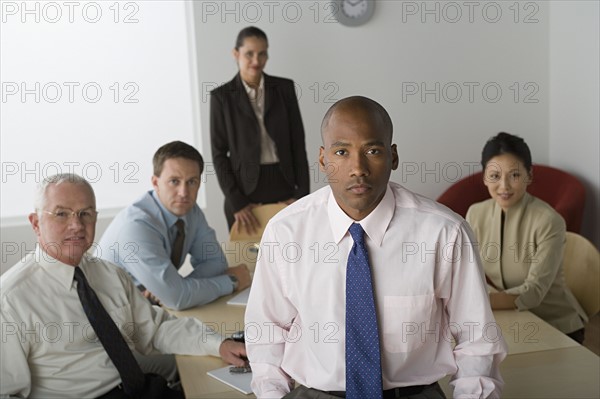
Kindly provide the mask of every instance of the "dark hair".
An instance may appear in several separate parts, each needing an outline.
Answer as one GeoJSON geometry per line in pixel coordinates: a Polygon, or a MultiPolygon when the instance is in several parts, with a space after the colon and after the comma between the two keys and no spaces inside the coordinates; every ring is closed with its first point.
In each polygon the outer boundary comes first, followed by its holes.
{"type": "Polygon", "coordinates": [[[351,107],[355,106],[361,108],[369,113],[370,116],[376,120],[385,131],[391,144],[393,133],[393,124],[390,116],[384,107],[377,102],[369,98],[361,96],[352,96],[340,100],[333,104],[326,113],[322,121],[321,128],[321,134],[322,136],[328,125],[330,119],[333,114],[338,108],[351,107]]]}
{"type": "Polygon", "coordinates": [[[483,169],[485,170],[487,164],[491,158],[503,154],[510,154],[518,158],[522,161],[527,171],[531,173],[532,162],[530,150],[528,146],[522,138],[505,132],[501,132],[489,139],[483,148],[481,162],[483,169]]]}
{"type": "Polygon", "coordinates": [[[204,162],[200,153],[193,147],[186,143],[179,141],[173,141],[162,146],[157,150],[153,157],[153,172],[156,177],[160,176],[165,161],[174,158],[182,158],[197,162],[199,166],[200,175],[203,172],[204,162]]]}
{"type": "Polygon", "coordinates": [[[268,40],[265,32],[258,28],[253,26],[250,26],[243,29],[239,32],[236,40],[235,49],[239,51],[239,48],[243,46],[245,39],[249,37],[256,37],[264,40],[268,44],[268,40]]]}

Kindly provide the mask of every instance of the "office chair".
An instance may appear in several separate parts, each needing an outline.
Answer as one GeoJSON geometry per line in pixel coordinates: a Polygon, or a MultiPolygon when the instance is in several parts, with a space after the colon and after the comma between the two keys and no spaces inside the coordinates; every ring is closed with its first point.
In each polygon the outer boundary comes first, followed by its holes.
{"type": "Polygon", "coordinates": [[[563,264],[566,283],[589,318],[590,318],[600,311],[600,254],[593,244],[585,238],[575,233],[567,232],[566,237],[566,243],[563,260],[563,264]]]}
{"type": "Polygon", "coordinates": [[[275,203],[273,204],[268,204],[255,207],[252,211],[255,217],[256,217],[260,224],[258,231],[253,234],[247,233],[243,227],[238,233],[237,224],[237,220],[233,225],[230,232],[230,241],[246,241],[259,243],[267,223],[273,216],[287,206],[282,203],[275,203]]]}

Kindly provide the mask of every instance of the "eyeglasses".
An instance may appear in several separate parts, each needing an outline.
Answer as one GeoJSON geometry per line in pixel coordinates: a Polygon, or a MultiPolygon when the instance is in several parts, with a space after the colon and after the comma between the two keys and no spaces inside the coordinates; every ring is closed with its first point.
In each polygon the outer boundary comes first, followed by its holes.
{"type": "Polygon", "coordinates": [[[52,216],[58,222],[63,223],[67,223],[72,216],[77,216],[81,223],[86,224],[95,223],[98,213],[98,211],[91,209],[87,209],[76,211],[61,209],[54,212],[43,210],[43,212],[52,216]]]}

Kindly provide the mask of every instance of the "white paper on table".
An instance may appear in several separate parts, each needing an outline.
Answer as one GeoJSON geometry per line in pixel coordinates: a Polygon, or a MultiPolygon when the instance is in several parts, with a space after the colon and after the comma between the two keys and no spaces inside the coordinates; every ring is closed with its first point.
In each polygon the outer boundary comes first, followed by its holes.
{"type": "Polygon", "coordinates": [[[251,386],[252,372],[244,373],[232,373],[228,370],[233,366],[227,366],[225,367],[207,372],[208,375],[220,381],[241,392],[245,394],[252,394],[251,386]]]}
{"type": "Polygon", "coordinates": [[[231,305],[246,306],[248,302],[250,290],[250,287],[248,287],[235,296],[229,300],[227,302],[228,305],[231,305]]]}

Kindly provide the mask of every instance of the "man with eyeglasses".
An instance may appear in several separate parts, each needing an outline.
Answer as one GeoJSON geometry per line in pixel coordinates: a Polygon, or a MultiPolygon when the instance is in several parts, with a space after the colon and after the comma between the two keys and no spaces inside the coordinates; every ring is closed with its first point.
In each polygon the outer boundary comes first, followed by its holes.
{"type": "Polygon", "coordinates": [[[0,324],[2,328],[2,343],[0,347],[0,395],[36,398],[56,397],[71,398],[183,398],[183,392],[170,389],[161,377],[144,373],[132,355],[132,348],[146,355],[162,353],[221,356],[225,361],[238,366],[244,365],[245,350],[243,344],[225,340],[198,320],[189,318],[176,319],[161,308],[151,306],[124,271],[111,263],[91,256],[86,253],[93,243],[97,213],[93,189],[85,179],[73,174],[61,174],[46,178],[39,185],[35,202],[35,212],[28,216],[38,240],[37,249],[0,277],[0,324]]]}

